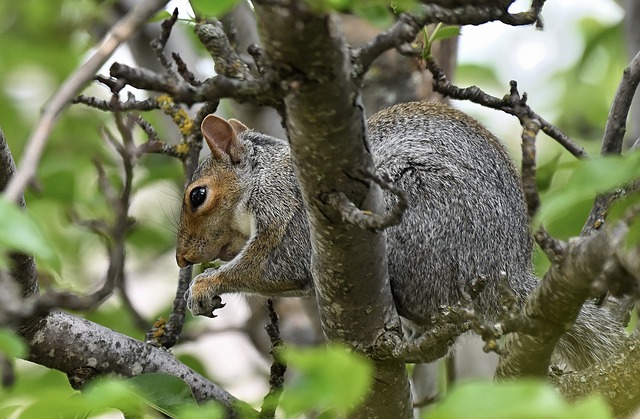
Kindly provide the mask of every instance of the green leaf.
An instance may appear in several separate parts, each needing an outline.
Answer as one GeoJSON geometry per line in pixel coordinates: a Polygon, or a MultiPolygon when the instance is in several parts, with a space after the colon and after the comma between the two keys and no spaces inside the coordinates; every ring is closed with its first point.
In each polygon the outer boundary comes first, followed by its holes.
{"type": "Polygon", "coordinates": [[[326,13],[331,11],[346,12],[351,10],[355,4],[357,7],[357,0],[307,0],[307,2],[312,8],[316,13],[326,13]]]}
{"type": "Polygon", "coordinates": [[[154,15],[148,22],[149,23],[157,22],[162,21],[166,19],[172,18],[172,14],[170,13],[166,10],[162,10],[154,15]]]}
{"type": "MultiPolygon", "coordinates": [[[[420,10],[418,10],[419,2],[416,0],[397,0],[389,3],[391,8],[395,14],[399,14],[403,12],[407,12],[415,14],[420,10]]],[[[367,1],[365,0],[361,2],[364,3],[367,1]]],[[[388,3],[385,0],[384,3],[388,3]]]]}
{"type": "Polygon", "coordinates": [[[432,42],[446,39],[454,37],[460,35],[460,26],[446,26],[440,28],[437,32],[432,35],[432,42]]]}
{"type": "Polygon", "coordinates": [[[159,253],[168,251],[174,249],[175,245],[175,234],[165,226],[157,225],[153,225],[145,223],[138,223],[127,237],[128,244],[135,247],[139,250],[150,254],[155,257],[159,253]]]}
{"type": "Polygon", "coordinates": [[[547,191],[550,187],[555,173],[558,169],[560,160],[562,153],[558,153],[552,158],[543,164],[539,165],[536,172],[536,181],[539,192],[547,191]]]}
{"type": "Polygon", "coordinates": [[[21,417],[19,416],[14,416],[13,413],[22,407],[19,405],[11,405],[4,407],[0,407],[0,417],[4,418],[13,417],[21,417]]]}
{"type": "Polygon", "coordinates": [[[573,212],[575,207],[594,199],[597,194],[612,190],[640,176],[640,153],[637,152],[623,157],[601,157],[588,160],[581,160],[561,165],[564,168],[572,170],[566,184],[551,190],[543,197],[543,203],[536,221],[544,223],[550,223],[573,212]]]}
{"type": "Polygon", "coordinates": [[[292,383],[285,388],[281,400],[280,407],[288,414],[292,416],[304,412],[314,410],[323,410],[329,408],[344,412],[348,412],[359,404],[370,387],[372,376],[372,367],[367,360],[339,346],[331,346],[327,348],[296,349],[292,348],[286,348],[283,355],[289,367],[301,373],[292,383]]]}
{"type": "Polygon", "coordinates": [[[628,248],[630,248],[640,243],[640,218],[636,218],[629,226],[629,230],[626,237],[625,244],[628,248]]]}
{"type": "Polygon", "coordinates": [[[5,328],[0,328],[0,353],[3,353],[8,356],[14,358],[24,358],[27,353],[27,347],[23,340],[10,330],[5,328]]]}
{"type": "Polygon", "coordinates": [[[306,0],[316,13],[325,13],[333,11],[349,12],[360,16],[371,17],[373,12],[376,21],[381,17],[380,14],[384,14],[388,18],[391,14],[389,13],[390,9],[394,14],[411,11],[418,4],[417,0],[398,0],[394,1],[384,0],[306,0]]]}
{"type": "Polygon", "coordinates": [[[213,402],[210,402],[203,405],[196,405],[192,404],[184,406],[179,409],[177,417],[181,419],[200,419],[204,418],[211,419],[221,419],[227,417],[226,413],[222,407],[213,402]]]}
{"type": "Polygon", "coordinates": [[[610,410],[604,401],[597,397],[593,397],[574,405],[566,403],[554,389],[544,381],[524,380],[516,380],[507,382],[471,382],[455,386],[442,402],[435,406],[425,417],[432,419],[440,419],[473,417],[475,419],[544,419],[548,418],[563,419],[604,419],[612,417],[610,410]]]}
{"type": "Polygon", "coordinates": [[[130,396],[135,389],[128,380],[124,380],[119,378],[108,377],[103,379],[99,379],[92,383],[81,395],[82,403],[89,407],[93,407],[96,409],[114,408],[125,411],[141,411],[143,404],[141,400],[130,396]]]}
{"type": "Polygon", "coordinates": [[[44,238],[42,232],[26,212],[21,210],[18,206],[2,198],[0,201],[0,247],[4,247],[9,249],[31,254],[40,259],[55,270],[59,270],[60,266],[60,261],[57,255],[44,238]]]}
{"type": "Polygon", "coordinates": [[[373,25],[379,28],[386,28],[393,23],[393,19],[392,15],[389,11],[388,7],[374,3],[359,7],[353,9],[354,14],[359,17],[366,20],[373,25]]]}
{"type": "Polygon", "coordinates": [[[43,174],[40,179],[42,189],[46,191],[48,197],[59,201],[63,203],[71,203],[75,201],[76,178],[78,167],[75,165],[71,165],[70,162],[65,162],[68,166],[58,168],[50,173],[43,174]]]}
{"type": "Polygon", "coordinates": [[[352,6],[353,2],[353,0],[328,0],[329,5],[335,10],[346,10],[352,6]]]}
{"type": "Polygon", "coordinates": [[[577,403],[569,409],[563,417],[567,419],[579,419],[583,418],[588,419],[596,419],[600,418],[605,419],[614,417],[608,405],[598,396],[594,395],[577,403]]]}
{"type": "Polygon", "coordinates": [[[150,406],[168,416],[174,418],[179,417],[178,414],[181,407],[187,404],[195,404],[195,400],[192,395],[190,387],[182,380],[174,376],[158,373],[150,373],[133,377],[128,380],[135,388],[135,393],[139,396],[150,406]]]}
{"type": "Polygon", "coordinates": [[[123,380],[112,378],[104,378],[91,383],[86,390],[81,393],[75,392],[67,386],[44,387],[38,391],[36,400],[21,413],[20,419],[36,419],[50,417],[54,412],[56,417],[84,417],[90,414],[99,414],[111,409],[117,409],[133,417],[140,417],[145,405],[139,397],[132,397],[132,387],[123,380]]]}
{"type": "Polygon", "coordinates": [[[209,17],[212,16],[220,17],[233,8],[239,0],[189,0],[189,2],[194,11],[197,15],[209,17]]]}
{"type": "Polygon", "coordinates": [[[456,69],[456,80],[460,80],[459,84],[472,84],[483,85],[487,88],[497,88],[500,86],[500,82],[497,77],[496,73],[493,68],[470,63],[461,63],[456,69]]]}

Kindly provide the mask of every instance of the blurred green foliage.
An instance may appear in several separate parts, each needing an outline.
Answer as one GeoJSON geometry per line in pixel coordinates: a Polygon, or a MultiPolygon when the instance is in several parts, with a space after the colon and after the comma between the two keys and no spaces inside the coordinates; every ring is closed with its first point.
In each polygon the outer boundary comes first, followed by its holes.
{"type": "Polygon", "coordinates": [[[560,100],[558,107],[560,113],[555,121],[559,128],[569,135],[599,144],[601,140],[612,99],[622,76],[623,69],[628,65],[629,60],[626,55],[622,24],[608,25],[593,19],[584,19],[580,25],[585,45],[582,56],[576,65],[564,71],[558,72],[551,81],[561,87],[563,91],[559,93],[560,100]]]}
{"type": "Polygon", "coordinates": [[[346,417],[348,413],[358,406],[363,399],[371,385],[373,370],[370,361],[351,352],[346,348],[333,344],[325,348],[286,348],[281,354],[289,368],[297,372],[286,386],[281,399],[279,407],[286,413],[286,417],[296,417],[305,412],[314,411],[321,412],[321,417],[329,418],[338,417],[346,417]]]}
{"type": "MultiPolygon", "coordinates": [[[[0,416],[4,417],[13,414],[22,419],[36,419],[54,417],[66,418],[83,417],[87,418],[99,416],[108,413],[115,414],[120,412],[127,417],[163,418],[161,417],[180,418],[195,417],[195,412],[199,412],[201,417],[214,418],[223,418],[223,409],[213,403],[198,408],[190,389],[185,382],[176,377],[159,373],[142,375],[127,379],[108,377],[99,378],[92,382],[81,392],[71,389],[64,374],[53,370],[38,370],[20,374],[17,383],[9,390],[0,389],[0,416]]],[[[29,370],[24,364],[21,369],[29,370]]]]}
{"type": "MultiPolygon", "coordinates": [[[[57,371],[34,367],[20,361],[16,383],[10,388],[0,387],[0,416],[16,413],[23,419],[51,417],[94,417],[109,411],[121,411],[128,417],[212,418],[225,417],[221,408],[214,403],[197,406],[191,391],[185,382],[176,377],[157,373],[140,375],[129,379],[103,377],[92,382],[80,393],[70,388],[65,375],[57,371]]],[[[373,372],[370,362],[342,347],[334,345],[327,348],[287,348],[282,355],[294,373],[294,381],[288,385],[282,395],[280,407],[285,417],[294,418],[305,412],[315,411],[325,418],[343,417],[360,403],[370,387],[373,372]]],[[[0,352],[11,356],[23,356],[24,347],[12,333],[0,331],[0,352]],[[5,352],[3,348],[12,348],[5,352]]]]}
{"type": "MultiPolygon", "coordinates": [[[[101,130],[107,125],[115,133],[110,115],[79,105],[72,105],[65,111],[52,133],[38,170],[35,184],[26,191],[28,215],[36,227],[37,234],[45,237],[55,254],[36,252],[39,270],[47,270],[56,278],[64,278],[66,287],[71,284],[80,289],[93,286],[103,278],[87,274],[96,257],[102,259],[105,253],[103,241],[86,229],[71,222],[70,213],[76,213],[83,219],[112,219],[111,209],[98,187],[93,159],[98,159],[103,163],[114,186],[119,189],[123,171],[119,159],[102,137],[101,130]]],[[[81,0],[25,0],[18,2],[0,2],[0,124],[18,166],[27,140],[42,107],[49,97],[83,60],[114,19],[113,1],[81,0]]],[[[145,213],[158,213],[159,217],[138,218],[129,243],[132,252],[157,255],[173,248],[174,234],[170,227],[175,218],[168,198],[166,208],[148,208],[145,213]]],[[[145,188],[179,191],[182,187],[180,163],[162,156],[142,156],[136,169],[135,193],[145,188]]],[[[104,98],[109,98],[107,89],[91,85],[90,92],[104,98]]],[[[9,224],[9,213],[10,209],[2,208],[3,219],[9,224]]],[[[144,136],[137,132],[138,142],[145,141],[144,136]]],[[[143,204],[147,206],[158,204],[157,200],[143,204]]],[[[150,121],[157,121],[158,117],[151,114],[150,121]]],[[[6,239],[15,235],[3,234],[1,238],[6,239]]],[[[178,138],[166,138],[170,143],[178,138]]]]}
{"type": "Polygon", "coordinates": [[[315,10],[320,12],[335,11],[352,14],[367,20],[382,29],[389,27],[402,12],[409,12],[414,11],[419,6],[419,2],[415,0],[399,0],[395,1],[381,0],[306,0],[315,10]]]}
{"type": "Polygon", "coordinates": [[[233,8],[237,4],[239,0],[219,0],[215,1],[203,0],[188,0],[194,10],[198,15],[205,16],[221,16],[233,8]]]}
{"type": "Polygon", "coordinates": [[[554,230],[560,230],[574,219],[579,223],[572,228],[580,228],[585,219],[575,216],[578,209],[581,214],[588,213],[596,195],[602,193],[613,190],[627,184],[640,176],[640,152],[635,152],[620,156],[594,157],[587,160],[576,160],[558,166],[554,174],[555,185],[553,184],[544,196],[543,205],[538,215],[538,221],[548,226],[554,230]]]}
{"type": "MultiPolygon", "coordinates": [[[[117,188],[122,170],[118,159],[101,138],[101,127],[114,125],[107,114],[75,105],[66,110],[52,134],[33,185],[27,192],[28,217],[0,201],[0,245],[35,252],[41,269],[46,268],[53,277],[64,280],[64,286],[83,290],[102,279],[90,269],[105,254],[102,240],[69,220],[72,211],[85,218],[111,218],[111,209],[98,188],[93,158],[101,159],[117,188]]],[[[112,0],[23,0],[0,2],[0,125],[18,162],[42,106],[64,79],[82,62],[100,34],[112,23],[112,0]]],[[[159,415],[156,410],[173,417],[217,417],[218,407],[194,408],[192,395],[180,380],[158,376],[138,378],[127,383],[109,380],[96,384],[94,390],[81,395],[70,388],[64,374],[18,363],[16,384],[9,388],[0,387],[0,418],[21,410],[21,417],[46,417],[53,412],[66,417],[99,414],[110,409],[119,409],[134,417],[159,415]]],[[[560,112],[554,122],[596,154],[613,94],[625,64],[621,25],[607,25],[586,19],[581,27],[585,45],[581,59],[572,68],[555,73],[552,81],[566,93],[558,96],[560,112]]],[[[540,162],[538,184],[544,193],[540,219],[561,239],[579,233],[595,194],[619,185],[638,175],[637,156],[578,162],[555,146],[551,155],[540,162]]],[[[335,417],[351,409],[370,386],[371,366],[341,349],[288,350],[284,356],[298,375],[282,396],[282,410],[290,417],[308,410],[322,411],[323,417],[335,417]]],[[[543,383],[516,382],[507,384],[479,383],[458,386],[430,412],[436,417],[609,417],[609,412],[598,399],[590,399],[577,406],[567,406],[543,383]]],[[[176,216],[153,200],[142,213],[159,214],[167,219],[164,224],[141,216],[128,240],[129,257],[152,261],[173,248],[174,238],[170,223],[176,216]]],[[[167,188],[179,199],[182,187],[180,164],[165,156],[141,156],[136,169],[135,192],[164,188],[163,200],[168,203],[167,188]]],[[[312,2],[321,7],[347,9],[384,27],[395,17],[386,1],[324,0],[312,2]]],[[[85,315],[89,319],[135,338],[143,337],[129,312],[117,301],[85,315]]],[[[467,65],[460,68],[460,74],[486,90],[505,90],[497,81],[495,70],[488,66],[467,65]]],[[[0,353],[10,359],[24,355],[24,344],[10,332],[0,331],[0,353]]],[[[217,2],[192,0],[191,4],[202,14],[216,14],[236,1],[217,2]]],[[[185,355],[180,359],[201,373],[206,370],[199,359],[185,355]]],[[[396,2],[395,11],[412,7],[415,1],[396,2]]],[[[107,96],[107,91],[92,86],[92,94],[107,96]]],[[[156,123],[158,118],[150,114],[149,119],[156,123]]],[[[41,275],[41,285],[48,285],[41,275]]]]}
{"type": "Polygon", "coordinates": [[[24,357],[28,353],[27,348],[24,342],[17,336],[13,332],[8,329],[0,327],[0,355],[1,355],[10,359],[24,357]]]}
{"type": "Polygon", "coordinates": [[[3,259],[6,250],[18,250],[22,252],[34,255],[40,262],[53,269],[59,268],[59,260],[50,243],[42,234],[40,230],[30,217],[15,204],[4,199],[0,199],[0,231],[4,232],[0,236],[0,252],[2,252],[2,256],[0,256],[0,266],[6,263],[3,259]]]}
{"type": "Polygon", "coordinates": [[[424,414],[423,418],[436,419],[464,418],[485,419],[605,419],[613,417],[612,413],[604,401],[596,396],[591,397],[574,404],[570,404],[564,401],[554,388],[548,382],[523,379],[518,381],[500,382],[471,382],[459,384],[439,403],[435,407],[424,414]]]}

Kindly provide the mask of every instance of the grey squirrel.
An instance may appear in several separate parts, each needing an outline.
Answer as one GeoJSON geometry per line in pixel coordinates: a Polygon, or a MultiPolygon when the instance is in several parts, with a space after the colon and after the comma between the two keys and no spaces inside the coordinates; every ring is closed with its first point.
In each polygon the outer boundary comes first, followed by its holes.
{"type": "MultiPolygon", "coordinates": [[[[531,263],[533,248],[519,175],[502,144],[476,120],[444,104],[409,102],[380,111],[368,120],[369,139],[378,175],[407,193],[409,206],[400,225],[386,229],[391,290],[398,313],[415,325],[426,327],[440,306],[453,304],[460,300],[469,283],[483,275],[488,283],[473,302],[476,312],[490,321],[499,311],[498,282],[501,271],[506,272],[512,290],[521,304],[537,284],[531,263]]],[[[229,263],[205,271],[194,279],[186,296],[189,308],[194,315],[212,316],[214,310],[221,307],[220,295],[229,292],[253,293],[268,296],[300,296],[313,294],[308,222],[287,142],[250,130],[240,122],[209,115],[202,122],[202,133],[212,153],[200,164],[184,194],[177,241],[176,260],[180,267],[219,259],[229,263]]],[[[577,321],[557,346],[556,356],[578,370],[609,356],[623,339],[622,326],[611,312],[586,303],[577,321]]],[[[385,193],[386,208],[392,208],[397,197],[385,193]]]]}

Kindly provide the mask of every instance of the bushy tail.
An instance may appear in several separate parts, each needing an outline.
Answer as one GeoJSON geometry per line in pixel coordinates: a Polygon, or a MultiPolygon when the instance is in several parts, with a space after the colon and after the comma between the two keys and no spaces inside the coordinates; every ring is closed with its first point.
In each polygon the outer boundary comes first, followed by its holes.
{"type": "Polygon", "coordinates": [[[623,310],[606,305],[599,307],[591,302],[586,302],[572,328],[565,333],[556,346],[552,362],[560,365],[564,364],[571,369],[578,371],[606,359],[615,353],[622,344],[626,336],[620,312],[623,310]]]}

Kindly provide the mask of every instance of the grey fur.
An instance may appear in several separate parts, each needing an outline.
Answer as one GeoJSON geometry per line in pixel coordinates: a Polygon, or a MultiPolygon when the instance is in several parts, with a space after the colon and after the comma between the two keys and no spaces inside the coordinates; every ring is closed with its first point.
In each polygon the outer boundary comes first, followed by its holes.
{"type": "MultiPolygon", "coordinates": [[[[387,229],[387,244],[391,289],[398,313],[415,324],[426,327],[441,306],[455,303],[471,281],[482,275],[488,279],[487,285],[474,302],[474,309],[488,320],[494,319],[499,310],[498,281],[501,270],[506,272],[512,289],[521,303],[536,285],[531,263],[533,244],[530,236],[525,203],[517,171],[500,142],[475,120],[444,105],[414,102],[395,106],[377,113],[368,121],[369,137],[378,173],[405,191],[409,199],[409,206],[400,225],[387,229]]],[[[288,145],[283,141],[247,130],[237,137],[245,149],[241,163],[235,169],[243,191],[238,205],[254,216],[255,232],[238,256],[217,271],[208,271],[195,279],[194,283],[224,272],[227,280],[214,286],[204,294],[189,297],[189,305],[194,314],[210,313],[212,296],[227,292],[251,292],[266,295],[303,295],[312,293],[308,224],[299,188],[292,168],[288,145]]],[[[576,323],[558,345],[556,356],[578,369],[609,356],[623,337],[621,325],[609,311],[586,305],[576,323]]],[[[212,172],[215,162],[208,158],[194,176],[195,181],[204,174],[212,172]]],[[[394,205],[394,195],[386,194],[385,199],[388,209],[394,205]]],[[[189,246],[189,238],[181,237],[178,248],[189,246]]],[[[201,231],[202,236],[215,235],[215,231],[201,231]]]]}

